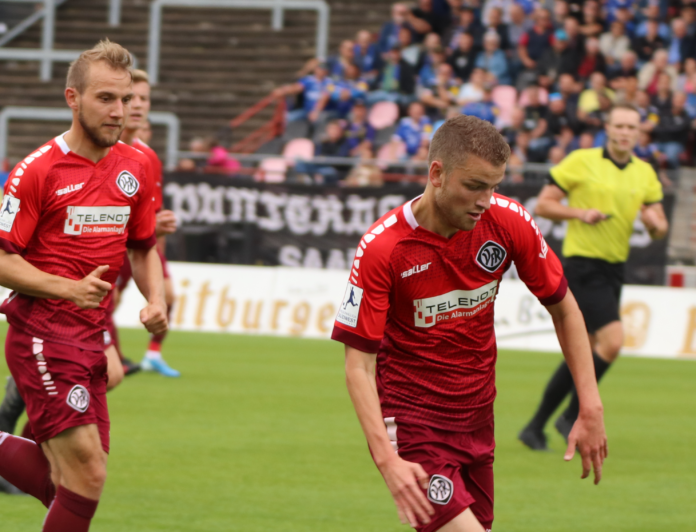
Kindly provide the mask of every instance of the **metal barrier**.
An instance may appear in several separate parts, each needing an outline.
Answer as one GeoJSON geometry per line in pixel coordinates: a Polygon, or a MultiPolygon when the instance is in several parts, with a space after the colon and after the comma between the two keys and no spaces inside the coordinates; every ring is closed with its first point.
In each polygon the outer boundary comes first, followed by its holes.
{"type": "Polygon", "coordinates": [[[284,10],[308,10],[317,12],[318,19],[317,23],[316,56],[325,59],[328,51],[328,36],[330,7],[322,0],[153,0],[150,11],[150,20],[148,62],[148,72],[152,85],[159,82],[159,73],[160,47],[162,25],[162,9],[166,6],[170,7],[211,8],[254,9],[269,9],[273,11],[273,29],[280,29],[282,25],[282,18],[284,10]]]}
{"type": "MultiPolygon", "coordinates": [[[[0,163],[7,158],[7,148],[9,137],[9,120],[34,120],[71,122],[73,118],[71,109],[28,107],[7,106],[0,113],[0,163]]],[[[179,155],[180,121],[174,113],[166,112],[150,112],[149,117],[150,123],[154,125],[164,125],[167,129],[166,154],[165,165],[168,170],[176,167],[179,155]]]]}

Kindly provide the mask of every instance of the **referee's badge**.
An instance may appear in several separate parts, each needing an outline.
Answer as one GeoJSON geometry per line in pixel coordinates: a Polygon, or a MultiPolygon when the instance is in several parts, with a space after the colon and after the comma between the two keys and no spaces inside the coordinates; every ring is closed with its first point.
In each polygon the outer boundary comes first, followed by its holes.
{"type": "Polygon", "coordinates": [[[493,241],[488,241],[482,245],[476,256],[477,263],[485,270],[491,273],[495,272],[506,259],[507,253],[505,249],[499,244],[493,241]]]}

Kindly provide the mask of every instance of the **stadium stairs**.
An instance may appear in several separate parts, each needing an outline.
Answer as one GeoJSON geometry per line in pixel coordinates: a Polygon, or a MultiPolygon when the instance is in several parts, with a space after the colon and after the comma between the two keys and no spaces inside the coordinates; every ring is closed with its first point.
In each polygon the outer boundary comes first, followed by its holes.
{"type": "MultiPolygon", "coordinates": [[[[191,137],[217,135],[228,144],[241,138],[271,118],[272,108],[260,113],[235,131],[229,131],[229,121],[257,102],[277,86],[293,81],[295,73],[315,54],[316,14],[312,12],[286,11],[284,29],[276,32],[271,29],[271,12],[267,10],[242,10],[191,8],[166,8],[164,12],[160,64],[160,82],[153,90],[152,110],[175,112],[182,122],[181,149],[186,149],[191,137]]],[[[57,9],[55,49],[85,50],[104,37],[122,44],[134,53],[141,67],[146,68],[150,2],[146,0],[123,0],[122,24],[114,29],[107,24],[108,0],[69,0],[57,9]]],[[[67,63],[54,63],[52,82],[40,82],[38,62],[0,61],[0,105],[65,107],[63,94],[67,63]]],[[[377,32],[389,16],[391,0],[331,1],[330,54],[335,52],[341,40],[353,37],[360,28],[377,32]]],[[[11,123],[8,155],[11,166],[37,146],[66,129],[66,124],[35,121],[16,121],[11,123]]],[[[38,49],[41,39],[41,21],[6,46],[38,49]]],[[[153,146],[162,155],[164,135],[155,128],[153,146]]]]}

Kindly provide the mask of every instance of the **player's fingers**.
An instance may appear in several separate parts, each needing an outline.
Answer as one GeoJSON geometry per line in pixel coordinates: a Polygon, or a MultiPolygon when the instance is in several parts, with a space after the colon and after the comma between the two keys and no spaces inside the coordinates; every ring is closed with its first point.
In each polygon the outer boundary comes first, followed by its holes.
{"type": "Polygon", "coordinates": [[[413,484],[409,486],[413,499],[417,506],[419,513],[423,512],[425,516],[434,514],[434,510],[432,506],[426,497],[423,492],[417,484],[413,484]]]}
{"type": "Polygon", "coordinates": [[[109,269],[109,265],[101,265],[103,266],[99,266],[89,275],[99,278],[109,269]]]}
{"type": "Polygon", "coordinates": [[[564,461],[568,461],[572,460],[575,454],[576,448],[577,442],[576,444],[576,440],[574,437],[570,437],[568,443],[567,449],[564,456],[564,461]]]}
{"type": "Polygon", "coordinates": [[[422,489],[427,489],[429,484],[430,476],[428,475],[420,464],[415,464],[414,470],[419,483],[422,489]]]}
{"type": "Polygon", "coordinates": [[[598,450],[598,452],[594,453],[593,457],[594,475],[594,484],[597,485],[601,481],[602,475],[602,461],[601,454],[598,450]]]}
{"type": "Polygon", "coordinates": [[[581,450],[582,466],[583,472],[581,478],[584,479],[588,477],[591,470],[592,464],[592,458],[589,453],[583,453],[581,450]]]}
{"type": "Polygon", "coordinates": [[[415,528],[418,524],[416,517],[413,511],[410,506],[409,502],[405,496],[402,494],[395,497],[395,501],[396,501],[399,508],[405,519],[404,523],[408,523],[415,528]]]}
{"type": "Polygon", "coordinates": [[[405,513],[401,507],[400,504],[395,501],[396,505],[399,518],[399,519],[402,524],[409,524],[408,519],[405,513]]]}
{"type": "Polygon", "coordinates": [[[404,499],[407,505],[407,508],[416,515],[419,521],[425,524],[430,521],[429,512],[426,505],[428,504],[418,486],[416,485],[410,485],[404,493],[404,499]]]}

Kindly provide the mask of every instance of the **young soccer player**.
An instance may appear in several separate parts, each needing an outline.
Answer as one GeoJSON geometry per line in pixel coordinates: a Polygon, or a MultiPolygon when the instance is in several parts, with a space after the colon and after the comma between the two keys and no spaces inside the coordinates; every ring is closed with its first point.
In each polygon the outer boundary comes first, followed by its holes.
{"type": "Polygon", "coordinates": [[[400,518],[422,532],[480,532],[491,529],[493,521],[493,480],[495,369],[494,303],[503,274],[515,262],[520,277],[549,310],[580,396],[581,414],[572,432],[565,458],[570,461],[577,446],[582,457],[583,479],[594,465],[596,483],[600,480],[603,461],[607,453],[602,406],[593,372],[591,352],[580,310],[568,288],[559,260],[547,245],[531,217],[520,204],[493,192],[503,179],[510,148],[494,126],[475,117],[461,116],[447,120],[434,135],[430,146],[428,183],[424,194],[381,217],[361,239],[331,337],[345,344],[345,365],[348,390],[374,460],[394,498],[400,518]]]}
{"type": "Polygon", "coordinates": [[[107,361],[105,354],[104,299],[111,289],[127,248],[130,253],[135,281],[148,302],[139,317],[149,332],[160,335],[167,328],[162,269],[155,245],[155,217],[152,207],[153,189],[147,157],[118,140],[128,115],[132,95],[131,56],[124,48],[107,40],[81,55],[69,68],[65,98],[74,115],[71,130],[37,149],[15,167],[7,181],[0,219],[0,284],[14,290],[0,308],[9,321],[5,350],[8,366],[26,406],[36,443],[0,431],[0,475],[23,491],[39,499],[49,510],[43,526],[44,532],[87,532],[104,487],[109,446],[109,417],[106,403],[107,361]]]}

